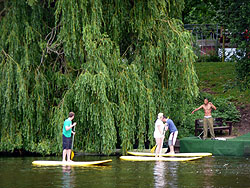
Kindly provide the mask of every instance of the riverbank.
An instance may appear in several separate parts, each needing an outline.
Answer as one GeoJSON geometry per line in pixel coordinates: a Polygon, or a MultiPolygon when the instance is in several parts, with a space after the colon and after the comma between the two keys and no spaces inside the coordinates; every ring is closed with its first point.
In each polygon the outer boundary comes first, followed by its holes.
{"type": "Polygon", "coordinates": [[[227,98],[235,104],[241,115],[240,122],[234,123],[233,128],[232,136],[240,136],[250,132],[250,90],[241,90],[236,84],[236,74],[235,69],[236,63],[230,62],[203,62],[201,63],[195,63],[196,70],[199,80],[199,85],[200,91],[209,93],[215,96],[227,98]]]}

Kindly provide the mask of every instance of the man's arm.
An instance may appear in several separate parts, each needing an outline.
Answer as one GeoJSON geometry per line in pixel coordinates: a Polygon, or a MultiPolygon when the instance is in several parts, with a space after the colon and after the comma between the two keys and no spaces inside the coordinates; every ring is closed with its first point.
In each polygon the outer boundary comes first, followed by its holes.
{"type": "Polygon", "coordinates": [[[216,108],[210,101],[209,103],[214,110],[216,110],[216,108]]]}
{"type": "Polygon", "coordinates": [[[201,106],[197,108],[193,111],[192,110],[192,114],[197,111],[201,109],[202,107],[203,109],[203,105],[201,105],[201,106]]]}
{"type": "Polygon", "coordinates": [[[65,127],[66,131],[70,130],[72,128],[76,125],[76,123],[75,121],[72,125],[68,126],[65,127]]]}
{"type": "Polygon", "coordinates": [[[165,131],[168,131],[168,125],[169,124],[165,123],[165,131]]]}

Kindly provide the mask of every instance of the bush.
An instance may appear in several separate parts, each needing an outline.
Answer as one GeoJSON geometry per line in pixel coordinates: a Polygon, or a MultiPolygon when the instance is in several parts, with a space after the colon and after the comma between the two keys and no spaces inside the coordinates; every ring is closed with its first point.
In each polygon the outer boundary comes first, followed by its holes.
{"type": "Polygon", "coordinates": [[[36,149],[36,153],[39,153],[44,156],[52,154],[52,149],[51,151],[52,145],[50,141],[50,140],[45,139],[41,141],[40,141],[37,146],[36,149]]]}
{"type": "Polygon", "coordinates": [[[249,89],[250,87],[250,57],[246,56],[238,60],[237,64],[236,65],[236,70],[237,74],[238,84],[239,85],[241,89],[249,89]]]}
{"type": "Polygon", "coordinates": [[[216,52],[217,51],[210,51],[208,54],[204,55],[198,55],[198,58],[197,62],[220,62],[221,60],[221,59],[216,52]]]}
{"type": "Polygon", "coordinates": [[[238,122],[240,118],[240,113],[237,109],[233,102],[231,102],[232,98],[230,97],[227,98],[223,97],[215,97],[212,95],[208,93],[202,92],[199,97],[196,101],[196,104],[199,105],[203,104],[204,100],[204,98],[206,98],[215,105],[217,109],[212,112],[213,117],[221,117],[228,121],[238,122]]]}
{"type": "Polygon", "coordinates": [[[178,130],[180,134],[179,134],[178,138],[180,138],[188,136],[192,136],[194,135],[195,123],[195,119],[200,119],[204,117],[204,112],[202,109],[198,111],[193,114],[191,114],[192,111],[197,108],[203,104],[204,104],[204,99],[206,98],[215,105],[217,109],[212,111],[212,116],[215,117],[221,117],[225,119],[225,121],[227,121],[238,122],[240,118],[240,113],[237,109],[235,105],[231,102],[231,98],[217,97],[215,97],[209,93],[201,92],[198,97],[194,100],[194,103],[189,105],[186,110],[186,114],[181,118],[183,118],[181,122],[176,122],[178,130]]]}

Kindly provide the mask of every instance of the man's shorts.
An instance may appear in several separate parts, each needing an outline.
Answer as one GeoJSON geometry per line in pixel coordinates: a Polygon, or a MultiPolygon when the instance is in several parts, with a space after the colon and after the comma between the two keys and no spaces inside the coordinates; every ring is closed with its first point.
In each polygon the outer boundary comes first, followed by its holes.
{"type": "Polygon", "coordinates": [[[170,133],[170,134],[168,142],[169,147],[170,146],[174,146],[175,145],[178,134],[178,131],[177,131],[170,133]]]}
{"type": "Polygon", "coordinates": [[[71,137],[65,137],[63,134],[63,150],[66,149],[71,149],[72,145],[72,141],[71,137]]]}

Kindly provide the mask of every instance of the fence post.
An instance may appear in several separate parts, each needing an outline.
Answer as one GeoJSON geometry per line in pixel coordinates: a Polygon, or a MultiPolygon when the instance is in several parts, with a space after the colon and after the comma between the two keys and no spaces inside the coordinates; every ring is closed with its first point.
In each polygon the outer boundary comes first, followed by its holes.
{"type": "Polygon", "coordinates": [[[222,43],[222,62],[224,62],[225,58],[225,35],[224,28],[222,25],[221,29],[222,39],[223,40],[222,43]]]}

